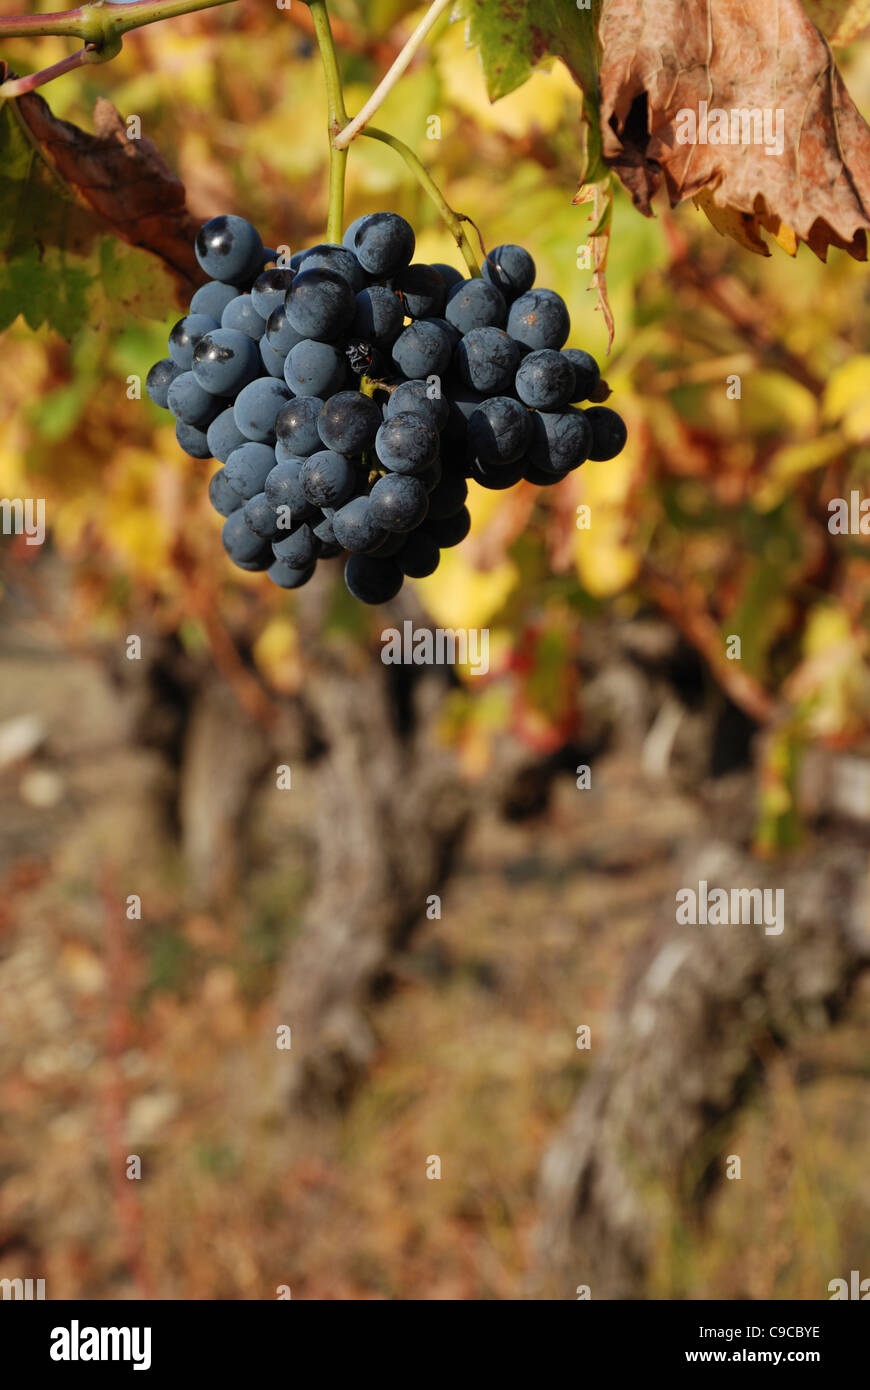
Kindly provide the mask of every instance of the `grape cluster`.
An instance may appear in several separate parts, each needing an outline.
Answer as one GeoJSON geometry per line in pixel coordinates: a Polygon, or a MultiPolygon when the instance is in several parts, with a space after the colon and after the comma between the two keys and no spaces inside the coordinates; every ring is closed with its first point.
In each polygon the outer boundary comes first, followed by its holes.
{"type": "Polygon", "coordinates": [[[193,296],[188,314],[170,331],[169,356],[152,367],[145,386],[152,401],[173,413],[179,445],[193,458],[216,458],[222,465],[210,482],[210,501],[224,518],[223,544],[232,562],[246,571],[265,571],[276,585],[293,590],[308,582],[318,560],[349,552],[344,575],[351,594],[365,603],[378,604],[396,595],[406,577],[423,578],[436,570],[442,549],[460,544],[470,529],[467,479],[501,490],[522,480],[552,486],[587,459],[606,460],[619,454],[627,436],[622,418],[604,405],[577,406],[606,396],[596,361],[585,351],[564,348],[571,324],[564,300],[551,290],[534,287],[536,268],[529,253],[517,245],[500,245],[485,259],[482,278],[465,279],[451,266],[414,264],[415,235],[407,221],[393,212],[363,215],[349,227],[341,245],[323,244],[295,253],[284,267],[250,223],[236,216],[218,216],[201,227],[194,246],[198,262],[210,279],[193,296]]]}

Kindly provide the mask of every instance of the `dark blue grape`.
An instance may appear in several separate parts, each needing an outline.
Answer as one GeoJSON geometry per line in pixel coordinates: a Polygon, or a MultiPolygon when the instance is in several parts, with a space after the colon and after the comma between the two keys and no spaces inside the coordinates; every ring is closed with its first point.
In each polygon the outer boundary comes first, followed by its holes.
{"type": "Polygon", "coordinates": [[[349,251],[354,252],[354,240],[357,232],[370,214],[363,214],[352,222],[348,227],[344,234],[342,242],[343,247],[349,251]]]}
{"type": "Polygon", "coordinates": [[[266,322],[262,316],[256,309],[251,294],[242,294],[230,302],[224,309],[220,327],[241,332],[258,343],[265,332],[266,322]]]}
{"type": "Polygon", "coordinates": [[[204,459],[213,457],[208,446],[206,433],[202,430],[178,420],[175,427],[177,441],[182,450],[191,457],[199,459],[204,459]]]}
{"type": "Polygon", "coordinates": [[[243,513],[246,524],[253,533],[264,540],[273,541],[281,535],[282,531],[278,524],[276,509],[267,499],[265,492],[260,492],[244,503],[243,513]]]}
{"type": "Polygon", "coordinates": [[[564,354],[554,349],[539,349],[528,354],[521,363],[516,374],[515,386],[520,399],[529,407],[545,411],[561,411],[574,399],[575,373],[574,367],[564,354]]]}
{"type": "Polygon", "coordinates": [[[407,474],[422,473],[437,456],[439,443],[438,433],[419,416],[408,412],[401,412],[386,420],[377,433],[375,444],[378,457],[386,468],[398,473],[407,474]]]}
{"type": "Polygon", "coordinates": [[[443,278],[435,268],[429,265],[417,263],[409,266],[393,278],[392,287],[401,298],[406,314],[413,319],[426,318],[443,315],[446,303],[447,286],[443,278]]]}
{"type": "Polygon", "coordinates": [[[574,391],[570,398],[573,403],[591,399],[598,387],[601,379],[599,366],[594,357],[586,351],[577,349],[562,349],[562,356],[569,361],[573,368],[575,373],[574,391]]]}
{"type": "Polygon", "coordinates": [[[405,534],[401,533],[388,533],[386,539],[378,546],[369,553],[373,556],[384,558],[397,556],[403,547],[407,538],[405,534]]]}
{"type": "Polygon", "coordinates": [[[192,372],[182,372],[170,383],[167,394],[167,406],[175,418],[205,430],[223,407],[224,403],[208,392],[201,386],[192,372]]]}
{"type": "Polygon", "coordinates": [[[215,324],[219,324],[224,309],[229,302],[239,295],[240,291],[235,285],[227,284],[217,280],[211,280],[201,287],[195,292],[191,301],[190,310],[191,314],[204,315],[213,319],[215,324]]]}
{"type": "Polygon", "coordinates": [[[230,558],[238,567],[253,571],[265,569],[271,562],[271,554],[269,545],[251,531],[245,521],[242,510],[235,510],[226,518],[222,530],[222,539],[225,550],[230,558]]]}
{"type": "Polygon", "coordinates": [[[265,335],[260,339],[259,348],[262,361],[268,374],[277,379],[284,380],[284,370],[286,359],[286,354],[273,348],[265,335]]]}
{"type": "Polygon", "coordinates": [[[467,501],[468,489],[465,477],[460,473],[445,471],[439,483],[429,495],[429,508],[428,519],[433,520],[440,520],[458,513],[467,501]]]}
{"type": "Polygon", "coordinates": [[[318,554],[318,541],[310,525],[304,523],[282,540],[273,542],[272,549],[275,557],[285,561],[291,568],[304,569],[316,559],[318,554]]]}
{"type": "Polygon", "coordinates": [[[399,215],[391,212],[382,212],[365,216],[355,228],[351,247],[363,269],[372,276],[379,279],[392,276],[411,263],[415,247],[415,235],[409,223],[399,215]]]}
{"type": "Polygon", "coordinates": [[[356,295],[367,284],[367,277],[355,255],[345,247],[326,243],[307,249],[301,253],[299,268],[305,271],[317,269],[329,271],[345,281],[356,295]]]}
{"type": "Polygon", "coordinates": [[[233,330],[220,328],[205,335],[194,347],[192,373],[203,389],[216,396],[233,396],[261,373],[261,361],[258,345],[245,335],[233,330]]]}
{"type": "Polygon", "coordinates": [[[334,510],[330,509],[330,515],[324,515],[323,520],[312,527],[315,535],[322,545],[331,546],[337,544],[333,526],[334,510]]]}
{"type": "Polygon", "coordinates": [[[408,577],[418,579],[426,577],[435,572],[440,562],[440,549],[433,536],[423,531],[417,531],[408,536],[404,545],[396,557],[403,574],[408,577]]]}
{"type": "Polygon", "coordinates": [[[462,272],[454,267],[443,263],[433,263],[431,269],[438,273],[444,282],[448,292],[453,286],[462,282],[465,278],[462,272]]]}
{"type": "Polygon", "coordinates": [[[165,358],[154,364],[149,371],[146,381],[146,393],[153,403],[161,409],[168,409],[168,391],[171,384],[182,370],[169,358],[165,358]]]}
{"type": "Polygon", "coordinates": [[[335,539],[342,547],[352,553],[367,553],[378,547],[386,538],[389,529],[378,523],[372,504],[371,497],[357,496],[335,511],[332,520],[335,539]]]}
{"type": "Polygon", "coordinates": [[[325,401],[316,396],[303,396],[292,400],[279,412],[275,422],[276,435],[279,442],[289,453],[303,458],[321,450],[322,443],[318,429],[318,420],[325,401]]]}
{"type": "Polygon", "coordinates": [[[192,369],[194,348],[203,336],[220,326],[218,322],[208,316],[200,314],[189,314],[175,324],[170,333],[168,343],[170,358],[182,371],[188,371],[192,369]]]}
{"type": "Polygon", "coordinates": [[[418,415],[433,428],[439,431],[446,425],[450,412],[449,403],[442,393],[438,381],[434,381],[431,386],[425,380],[413,379],[399,384],[391,393],[384,409],[384,418],[388,419],[397,414],[407,412],[418,415]]]}
{"type": "Polygon", "coordinates": [[[344,356],[332,345],[304,339],[291,350],[285,364],[285,381],[295,395],[328,398],[341,388],[346,378],[347,366],[344,356]]]}
{"type": "Polygon", "coordinates": [[[244,388],[237,397],[233,409],[236,424],[246,439],[266,443],[274,442],[276,435],[276,417],[291,399],[291,394],[285,383],[269,376],[256,380],[244,388]]]}
{"type": "Polygon", "coordinates": [[[386,348],[391,347],[402,330],[405,315],[401,301],[393,291],[383,286],[373,285],[356,294],[356,309],[350,328],[350,338],[386,348]]]}
{"type": "Polygon", "coordinates": [[[488,468],[509,464],[522,457],[530,446],[533,433],[533,416],[520,402],[509,397],[497,396],[484,401],[472,414],[468,423],[467,446],[469,456],[488,468]]]}
{"type": "Polygon", "coordinates": [[[273,267],[262,272],[255,281],[251,291],[251,297],[254,309],[266,321],[275,309],[284,306],[286,294],[292,283],[294,276],[294,271],[288,268],[273,267]]]}
{"type": "Polygon", "coordinates": [[[464,337],[457,348],[456,360],[458,369],[465,384],[485,395],[497,395],[512,389],[521,357],[520,350],[515,341],[501,329],[489,327],[472,330],[464,337]]]}
{"type": "Polygon", "coordinates": [[[243,506],[242,500],[230,486],[226,479],[224,468],[220,468],[212,477],[209,484],[209,499],[214,510],[226,517],[243,506]]]}
{"type": "Polygon", "coordinates": [[[475,329],[492,326],[503,328],[507,320],[508,314],[506,302],[499,289],[480,278],[474,278],[451,287],[447,296],[446,318],[463,336],[475,329]]]}
{"type": "Polygon", "coordinates": [[[326,449],[348,456],[360,455],[372,447],[382,420],[382,409],[370,398],[356,391],[344,391],[336,394],[327,401],[320,413],[317,424],[319,435],[326,449]]]}
{"type": "Polygon", "coordinates": [[[324,342],[336,340],[352,320],[356,307],[356,297],[348,282],[334,272],[320,269],[307,269],[304,261],[286,295],[285,306],[288,320],[294,329],[304,337],[324,342]]]}
{"type": "Polygon", "coordinates": [[[283,524],[283,529],[289,530],[299,523],[313,520],[318,514],[318,509],[308,501],[303,492],[301,481],[301,470],[305,460],[301,458],[280,458],[265,480],[264,489],[267,499],[279,514],[279,525],[283,524]]]}
{"type": "Polygon", "coordinates": [[[195,255],[203,271],[212,278],[223,282],[242,283],[261,268],[264,250],[261,238],[255,228],[245,220],[233,215],[223,215],[211,219],[200,228],[195,241],[195,255]]]}
{"type": "Polygon", "coordinates": [[[266,323],[265,335],[268,343],[274,350],[283,354],[285,358],[290,351],[299,343],[304,340],[289,321],[284,305],[279,305],[272,310],[266,323]]]}
{"type": "Polygon", "coordinates": [[[345,569],[345,581],[351,596],[369,605],[376,605],[389,601],[400,591],[404,578],[401,568],[394,558],[357,554],[350,556],[345,569]]]}
{"type": "Polygon", "coordinates": [[[442,376],[447,372],[452,358],[454,344],[449,332],[435,320],[417,320],[403,330],[394,344],[392,354],[394,364],[405,377],[410,379],[442,376]]]}
{"type": "MultiPolygon", "coordinates": [[[[426,469],[419,473],[412,475],[422,483],[427,493],[432,492],[441,480],[443,469],[442,461],[439,453],[426,469]]],[[[395,475],[398,476],[411,476],[409,475],[395,475]]]]}
{"type": "Polygon", "coordinates": [[[497,247],[485,258],[482,269],[484,278],[499,289],[509,304],[532,288],[536,274],[535,262],[529,253],[522,247],[512,244],[504,244],[497,247]]]}
{"type": "Polygon", "coordinates": [[[592,442],[592,426],[581,410],[570,409],[562,412],[532,412],[533,431],[528,453],[533,465],[543,471],[563,475],[577,467],[587,459],[592,442]]]}
{"type": "Polygon", "coordinates": [[[274,449],[262,443],[254,442],[246,442],[230,454],[225,465],[225,476],[228,483],[241,498],[247,500],[264,490],[265,482],[276,463],[274,449]]]}
{"type": "Polygon", "coordinates": [[[225,464],[230,454],[237,448],[246,442],[246,437],[241,432],[236,424],[233,409],[229,407],[216,416],[208,427],[207,438],[211,455],[225,464]]]}
{"type": "Polygon", "coordinates": [[[275,559],[267,570],[267,576],[272,582],[286,590],[292,590],[301,587],[309,581],[316,569],[316,562],[311,563],[303,568],[295,568],[283,559],[275,559]]]}
{"type": "Polygon", "coordinates": [[[311,504],[318,507],[339,507],[351,498],[360,480],[359,470],[345,456],[330,450],[322,450],[307,459],[301,470],[300,479],[304,495],[311,504]]]}
{"type": "Polygon", "coordinates": [[[536,486],[545,487],[553,486],[563,480],[566,474],[562,473],[556,473],[542,469],[536,466],[528,455],[522,460],[523,466],[523,479],[536,486]]]}
{"type": "Polygon", "coordinates": [[[449,406],[448,420],[442,432],[442,445],[458,454],[464,455],[467,439],[468,421],[475,410],[486,401],[485,397],[460,381],[447,386],[447,398],[449,406]]]}
{"type": "Polygon", "coordinates": [[[416,528],[426,517],[429,505],[427,492],[421,480],[412,476],[388,473],[374,484],[369,498],[371,514],[375,522],[389,532],[409,532],[416,528]]]}
{"type": "Polygon", "coordinates": [[[512,462],[495,465],[485,465],[473,459],[468,466],[468,478],[489,490],[504,490],[514,485],[524,477],[525,458],[521,457],[512,462]]]}
{"type": "Polygon", "coordinates": [[[426,534],[430,535],[441,549],[450,548],[461,543],[467,536],[470,530],[471,522],[470,514],[467,507],[463,506],[459,511],[446,518],[438,520],[431,520],[427,518],[423,528],[426,534]]]}
{"type": "Polygon", "coordinates": [[[556,293],[547,289],[535,289],[524,294],[512,304],[508,318],[507,332],[524,346],[532,350],[547,348],[560,349],[566,341],[570,331],[570,317],[564,300],[556,293]]]}
{"type": "Polygon", "coordinates": [[[627,438],[626,424],[620,415],[606,406],[596,405],[578,413],[583,415],[591,429],[591,440],[587,457],[595,461],[605,461],[616,457],[624,448],[627,438]]]}

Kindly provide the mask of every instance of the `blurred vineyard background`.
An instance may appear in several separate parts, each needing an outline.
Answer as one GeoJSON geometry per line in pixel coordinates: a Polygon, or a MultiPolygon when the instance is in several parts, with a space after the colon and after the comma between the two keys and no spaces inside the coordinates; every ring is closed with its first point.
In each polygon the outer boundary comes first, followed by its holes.
{"type": "MultiPolygon", "coordinates": [[[[3,997],[0,1277],[45,1276],[50,1297],[270,1298],[284,1284],[298,1297],[468,1299],[574,1295],[575,1285],[643,1297],[826,1298],[829,1280],[869,1266],[870,1001],[846,921],[861,920],[870,827],[869,540],[828,532],[828,499],[870,494],[870,356],[867,270],[842,254],[754,257],[720,236],[691,204],[646,221],[618,194],[607,275],[617,339],[603,370],[631,433],[619,460],[588,465],[553,490],[471,491],[472,535],[393,615],[492,632],[492,672],[387,676],[376,657],[383,619],[348,600],[339,567],[293,599],[227,563],[205,491],[210,468],[181,454],[165,416],[127,389],[158,357],[181,310],[171,275],[152,257],[107,237],[80,255],[36,247],[0,272],[0,496],[46,498],[48,545],[4,537],[0,554],[0,986],[3,997]],[[642,1253],[596,1283],[595,1211],[554,1273],[548,1269],[547,1228],[558,1217],[556,1163],[539,1170],[601,1063],[631,1032],[621,1000],[674,929],[672,894],[726,849],[741,885],[757,871],[776,884],[821,883],[799,1018],[786,1021],[767,990],[727,1093],[709,1099],[710,1130],[673,1149],[647,1135],[631,1160],[648,1167],[642,1253]],[[303,1002],[321,950],[332,954],[316,984],[318,1042],[307,1058],[303,1002]],[[344,901],[358,916],[347,1001],[341,997],[344,901]],[[742,1155],[742,1181],[720,1182],[726,1154],[742,1155]],[[294,1027],[293,1057],[274,1048],[279,1022],[294,1027]],[[143,1181],[124,1178],[126,1154],[142,1155],[143,1181]],[[292,765],[292,791],[275,790],[275,767],[292,765]],[[125,918],[127,894],[142,896],[142,921],[125,918]],[[425,918],[427,894],[442,894],[441,920],[425,918]],[[142,661],[126,661],[128,635],[142,637],[142,661]],[[592,1050],[576,1049],[576,1028],[592,1027],[592,1050]],[[729,635],[741,636],[742,660],[725,658],[729,635]],[[592,767],[592,790],[576,788],[579,765],[592,767]],[[441,1156],[442,1180],[426,1180],[431,1154],[441,1156]]],[[[301,11],[242,2],[133,33],[116,61],[63,78],[45,91],[55,114],[88,129],[99,96],[133,116],[183,181],[194,218],[237,211],[292,250],[324,238],[326,147],[320,67],[301,11]]],[[[572,340],[604,361],[607,332],[579,252],[590,226],[577,192],[579,92],[559,62],[493,106],[461,23],[445,24],[378,118],[412,145],[488,246],[521,241],[572,310],[572,340]]],[[[391,150],[362,139],[350,151],[348,216],[391,206],[418,228],[418,259],[462,263],[434,210],[391,150]]],[[[361,105],[416,12],[402,0],[336,2],[349,111],[361,105]]],[[[64,57],[63,40],[6,41],[1,54],[22,73],[64,57]]],[[[704,1057],[717,1041],[687,1006],[657,1019],[704,1057]]],[[[841,59],[857,107],[870,112],[870,46],[858,44],[841,59]]],[[[637,1053],[667,1049],[655,1027],[637,1053]]]]}

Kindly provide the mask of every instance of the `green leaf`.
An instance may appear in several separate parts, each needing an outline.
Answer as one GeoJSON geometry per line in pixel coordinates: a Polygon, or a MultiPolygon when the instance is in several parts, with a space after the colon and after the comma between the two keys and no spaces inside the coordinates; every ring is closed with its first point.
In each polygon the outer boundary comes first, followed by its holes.
{"type": "Polygon", "coordinates": [[[576,0],[464,0],[462,13],[467,20],[469,41],[479,49],[490,98],[494,101],[509,94],[529,79],[535,66],[548,58],[558,57],[563,60],[583,93],[583,115],[586,127],[582,144],[584,160],[580,176],[580,183],[597,182],[608,173],[601,159],[601,142],[599,121],[597,29],[601,0],[587,0],[588,7],[579,7],[576,0]]]}

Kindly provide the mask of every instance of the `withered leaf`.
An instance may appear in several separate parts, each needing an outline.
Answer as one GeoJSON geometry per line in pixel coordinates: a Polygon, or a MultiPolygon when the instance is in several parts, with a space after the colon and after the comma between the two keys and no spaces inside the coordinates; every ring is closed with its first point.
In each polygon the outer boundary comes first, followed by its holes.
{"type": "Polygon", "coordinates": [[[803,241],[824,261],[830,244],[842,248],[859,261],[866,259],[866,234],[870,221],[870,130],[851,101],[828,46],[798,0],[750,4],[718,0],[604,0],[600,30],[603,52],[601,73],[603,154],[644,214],[651,215],[651,200],[664,178],[672,206],[694,197],[719,229],[750,249],[769,255],[764,230],[792,252],[803,241]],[[766,113],[767,127],[758,125],[754,113],[766,113]],[[782,153],[774,151],[781,131],[782,153]],[[725,133],[729,143],[713,143],[725,133]]]}

